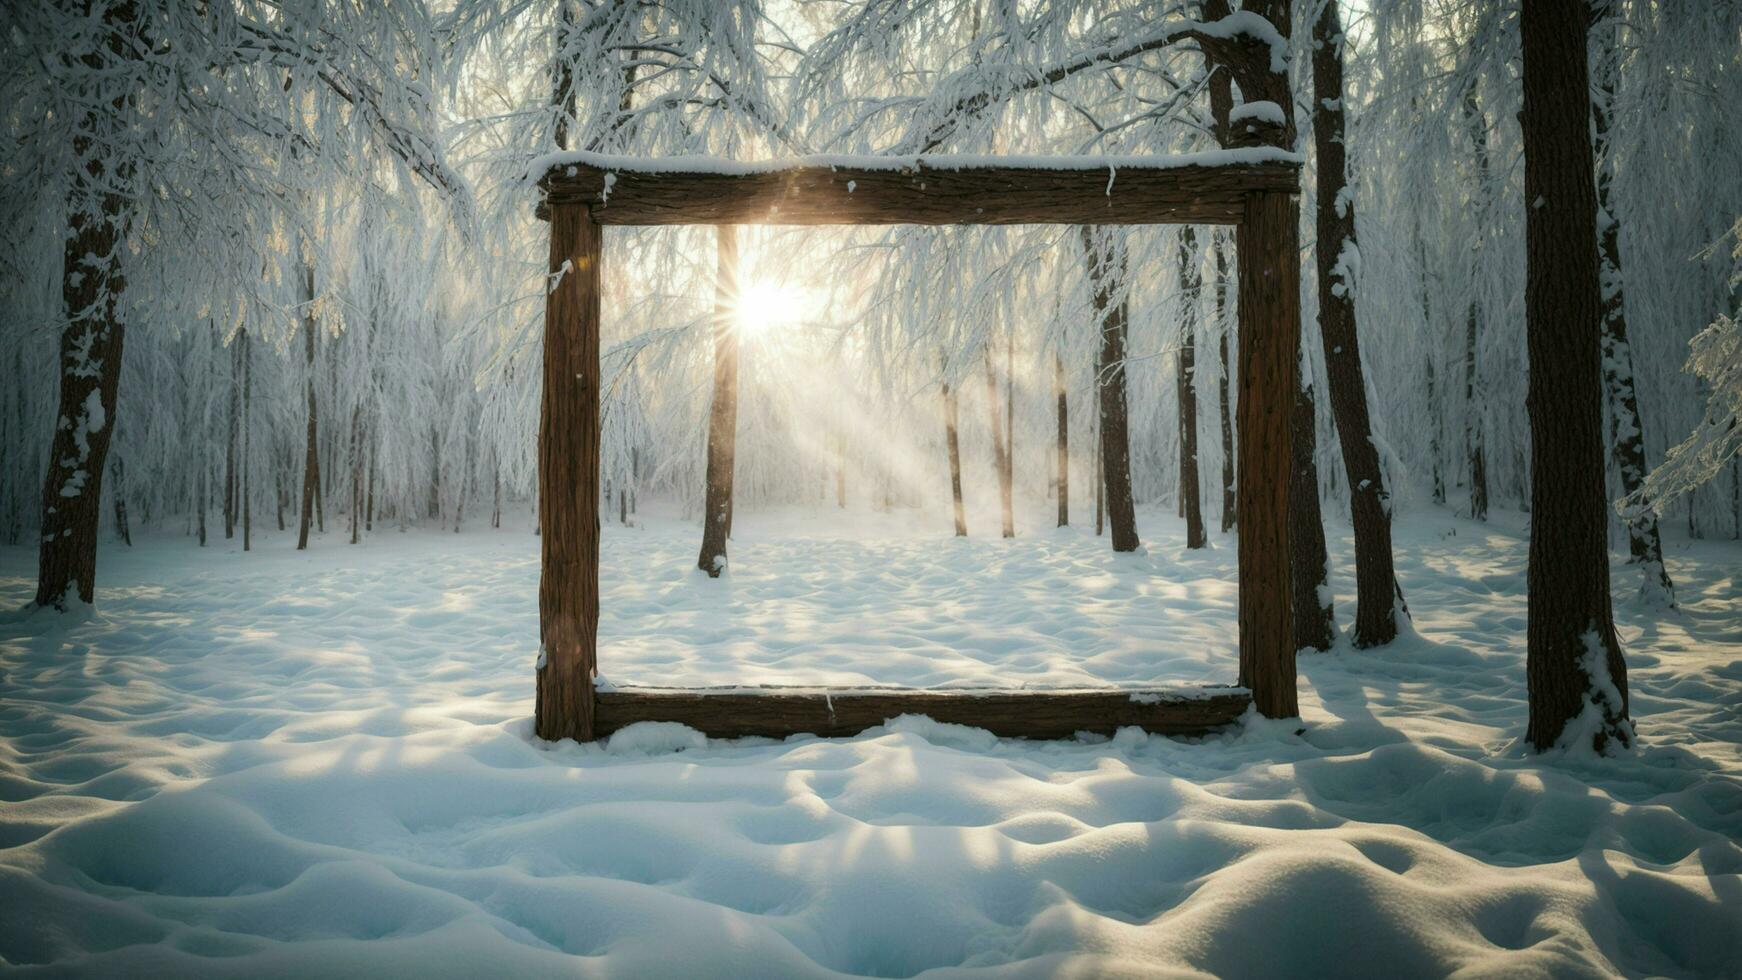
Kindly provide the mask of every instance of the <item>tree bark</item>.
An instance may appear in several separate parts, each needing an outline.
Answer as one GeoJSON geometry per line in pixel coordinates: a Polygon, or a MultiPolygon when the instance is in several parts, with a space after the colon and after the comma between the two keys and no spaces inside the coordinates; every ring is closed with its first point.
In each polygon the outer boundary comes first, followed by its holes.
{"type": "MultiPolygon", "coordinates": [[[[65,611],[74,593],[86,604],[94,599],[102,479],[115,422],[125,327],[116,300],[126,285],[120,263],[129,219],[129,201],[104,186],[126,181],[131,163],[109,160],[100,149],[106,111],[123,114],[127,101],[123,95],[106,107],[88,111],[71,143],[73,159],[61,283],[66,323],[60,335],[58,408],[44,482],[36,605],[65,611]]],[[[128,35],[138,14],[131,6],[116,4],[103,8],[108,54],[121,60],[131,56],[128,35]]],[[[94,74],[106,71],[106,56],[93,50],[82,57],[84,68],[94,74]]]]}
{"type": "Polygon", "coordinates": [[[1531,441],[1532,516],[1528,584],[1527,666],[1530,716],[1527,739],[1539,751],[1553,747],[1566,735],[1588,740],[1601,752],[1611,741],[1631,745],[1626,667],[1612,621],[1604,491],[1601,354],[1602,322],[1594,158],[1591,140],[1587,38],[1589,10],[1584,0],[1537,0],[1521,7],[1527,275],[1526,293],[1531,441]]]}
{"type": "Polygon", "coordinates": [[[995,473],[999,484],[1002,522],[1002,538],[1014,538],[1012,485],[1008,454],[1009,446],[1004,431],[1004,422],[999,411],[999,395],[994,358],[989,340],[984,352],[984,363],[995,473]]]}
{"type": "Polygon", "coordinates": [[[1067,394],[1062,354],[1055,351],[1055,381],[1057,428],[1056,451],[1057,455],[1057,527],[1069,526],[1069,438],[1067,394]]]}
{"type": "Polygon", "coordinates": [[[1096,370],[1098,397],[1101,466],[1113,551],[1134,552],[1139,545],[1130,475],[1125,363],[1127,324],[1126,267],[1124,249],[1117,243],[1105,239],[1089,226],[1081,226],[1080,232],[1085,251],[1093,304],[1099,324],[1100,340],[1096,370]]]}
{"type": "Polygon", "coordinates": [[[541,650],[536,672],[535,732],[540,739],[590,741],[594,735],[599,543],[599,339],[603,234],[584,206],[553,206],[550,218],[550,274],[560,277],[546,299],[542,401],[538,454],[538,513],[541,532],[540,620],[541,650]]]}
{"type": "Polygon", "coordinates": [[[318,423],[315,384],[315,333],[317,326],[314,310],[314,270],[311,259],[305,256],[301,272],[302,300],[304,307],[306,420],[305,435],[304,471],[297,550],[306,550],[314,514],[314,505],[318,482],[317,427],[318,423]]]}
{"type": "Polygon", "coordinates": [[[131,547],[131,538],[126,503],[123,456],[116,454],[112,462],[114,473],[114,487],[112,492],[114,503],[117,535],[126,546],[131,547]]]}
{"type": "Polygon", "coordinates": [[[961,465],[958,430],[959,426],[959,396],[946,379],[942,384],[942,393],[945,415],[945,434],[950,475],[955,535],[959,537],[966,537],[968,532],[966,523],[962,488],[961,465]]]}
{"type": "MultiPolygon", "coordinates": [[[[1599,69],[1598,99],[1593,103],[1595,151],[1599,164],[1596,183],[1603,335],[1602,366],[1608,401],[1612,455],[1621,480],[1623,496],[1635,495],[1650,469],[1645,452],[1627,323],[1623,269],[1619,244],[1620,223],[1611,204],[1610,118],[1609,105],[1614,96],[1614,73],[1610,63],[1618,29],[1607,4],[1603,5],[1604,17],[1593,29],[1605,60],[1599,69]]],[[[1653,510],[1641,507],[1628,522],[1630,562],[1641,566],[1640,596],[1648,601],[1673,608],[1676,604],[1673,584],[1665,569],[1657,517],[1653,510]]]]}
{"type": "MultiPolygon", "coordinates": [[[[1478,353],[1482,326],[1482,314],[1479,296],[1473,291],[1468,308],[1464,341],[1465,410],[1465,452],[1467,463],[1470,517],[1475,520],[1486,521],[1489,507],[1489,491],[1486,464],[1484,406],[1478,399],[1480,389],[1478,353]]],[[[1477,101],[1475,88],[1471,85],[1463,95],[1463,110],[1471,130],[1476,162],[1476,186],[1474,208],[1482,227],[1471,247],[1478,257],[1485,246],[1486,218],[1490,197],[1490,163],[1487,136],[1488,123],[1477,101]]],[[[1479,275],[1480,261],[1473,263],[1479,275]]]]}
{"type": "Polygon", "coordinates": [[[1188,225],[1181,230],[1179,285],[1186,304],[1180,323],[1177,386],[1180,432],[1180,492],[1187,528],[1187,549],[1200,549],[1207,546],[1201,506],[1197,430],[1196,355],[1196,299],[1201,289],[1201,277],[1198,271],[1195,233],[1188,225]]]}
{"type": "Polygon", "coordinates": [[[705,503],[703,513],[703,539],[697,565],[710,577],[718,577],[726,566],[732,504],[735,446],[739,340],[736,322],[738,251],[735,226],[723,225],[717,227],[717,281],[713,329],[714,351],[714,374],[707,449],[705,503]]]}
{"type": "Polygon", "coordinates": [[[1331,405],[1350,491],[1357,575],[1357,610],[1352,642],[1359,649],[1387,644],[1397,636],[1401,593],[1396,581],[1391,540],[1391,498],[1385,483],[1368,408],[1354,303],[1355,280],[1359,266],[1352,192],[1347,183],[1342,52],[1344,40],[1336,0],[1327,0],[1313,28],[1314,125],[1317,189],[1317,263],[1319,294],[1319,317],[1331,405]]]}

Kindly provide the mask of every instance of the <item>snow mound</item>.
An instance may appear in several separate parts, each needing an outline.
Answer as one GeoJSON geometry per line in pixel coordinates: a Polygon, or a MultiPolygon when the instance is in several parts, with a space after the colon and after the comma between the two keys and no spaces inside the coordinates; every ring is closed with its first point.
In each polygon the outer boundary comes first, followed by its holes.
{"type": "MultiPolygon", "coordinates": [[[[754,977],[918,976],[1737,976],[1742,862],[1742,719],[1742,664],[1735,545],[1678,545],[1674,571],[1690,601],[1672,615],[1618,603],[1640,743],[1631,753],[1530,756],[1507,749],[1524,726],[1523,597],[1487,583],[1513,581],[1526,552],[1515,527],[1445,537],[1437,510],[1398,525],[1399,563],[1418,631],[1386,649],[1302,657],[1301,723],[1257,720],[1207,738],[1174,740],[1123,729],[1113,737],[1030,743],[908,715],[851,740],[716,741],[675,723],[638,723],[595,745],[538,743],[530,732],[537,540],[526,532],[384,535],[333,562],[269,538],[246,557],[158,540],[106,558],[102,614],[50,625],[37,615],[0,622],[0,962],[93,976],[525,975],[754,977]]],[[[692,581],[694,527],[650,518],[645,529],[605,531],[603,655],[612,678],[641,683],[721,682],[783,672],[785,682],[1111,684],[1233,679],[1232,546],[1181,558],[1170,516],[1144,512],[1156,556],[1109,556],[1091,535],[949,542],[878,520],[831,542],[794,523],[739,515],[730,590],[692,581]]],[[[0,548],[0,602],[20,606],[30,595],[33,553],[0,548]]],[[[1331,535],[1333,561],[1349,568],[1347,532],[1331,535]]],[[[1332,586],[1346,614],[1353,583],[1338,574],[1332,586]]]]}

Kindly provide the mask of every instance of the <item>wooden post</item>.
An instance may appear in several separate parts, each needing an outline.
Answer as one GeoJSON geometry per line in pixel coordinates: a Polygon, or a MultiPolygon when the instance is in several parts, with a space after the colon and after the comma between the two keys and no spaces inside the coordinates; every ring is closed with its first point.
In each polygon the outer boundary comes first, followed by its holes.
{"type": "Polygon", "coordinates": [[[1296,673],[1291,602],[1291,554],[1288,522],[1292,443],[1292,409],[1297,383],[1300,319],[1299,295],[1298,196],[1268,191],[1248,194],[1245,219],[1237,229],[1239,293],[1238,350],[1239,372],[1237,505],[1239,533],[1239,682],[1251,689],[1258,712],[1270,718],[1297,717],[1296,673]]]}
{"type": "Polygon", "coordinates": [[[540,604],[541,648],[537,671],[536,733],[541,739],[590,741],[594,736],[599,540],[599,343],[601,291],[602,232],[584,204],[557,204],[550,208],[550,271],[556,282],[546,298],[543,387],[538,456],[541,557],[540,604]]]}

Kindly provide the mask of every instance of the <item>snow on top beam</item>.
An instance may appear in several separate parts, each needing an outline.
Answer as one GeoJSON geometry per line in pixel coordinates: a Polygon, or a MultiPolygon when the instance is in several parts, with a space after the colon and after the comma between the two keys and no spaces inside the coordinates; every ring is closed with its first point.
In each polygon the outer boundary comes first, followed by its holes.
{"type": "Polygon", "coordinates": [[[543,172],[541,217],[551,205],[584,204],[595,222],[607,225],[743,224],[807,225],[1096,224],[1239,224],[1246,194],[1256,191],[1295,191],[1301,157],[1275,147],[1253,147],[1174,156],[992,156],[924,155],[915,157],[821,156],[748,164],[706,157],[635,158],[578,152],[552,154],[535,161],[531,173],[543,172]]]}

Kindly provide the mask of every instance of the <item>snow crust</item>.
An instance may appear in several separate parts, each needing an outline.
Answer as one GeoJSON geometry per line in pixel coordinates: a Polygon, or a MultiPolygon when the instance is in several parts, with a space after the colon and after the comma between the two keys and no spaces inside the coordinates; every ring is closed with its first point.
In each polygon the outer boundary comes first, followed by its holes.
{"type": "MultiPolygon", "coordinates": [[[[1113,738],[1029,744],[923,718],[901,717],[856,739],[718,742],[671,723],[636,725],[595,746],[541,744],[530,734],[539,543],[529,530],[381,533],[353,549],[332,532],[299,555],[292,535],[258,534],[253,554],[137,532],[134,548],[104,550],[102,603],[90,616],[0,616],[0,960],[95,976],[652,976],[733,977],[1154,975],[1399,977],[1448,975],[1737,976],[1742,950],[1732,941],[1742,883],[1742,599],[1736,587],[1742,546],[1667,540],[1685,606],[1669,616],[1635,603],[1621,574],[1616,613],[1628,659],[1640,747],[1614,756],[1514,752],[1524,721],[1524,517],[1499,511],[1486,526],[1418,509],[1399,519],[1396,556],[1417,629],[1386,649],[1302,656],[1302,723],[1257,719],[1207,740],[1171,740],[1126,729],[1113,738]]],[[[604,523],[602,670],[622,683],[1036,684],[1114,686],[1235,679],[1234,539],[1191,554],[1170,508],[1139,510],[1149,554],[1123,557],[1077,529],[1043,532],[1038,504],[1015,541],[949,539],[948,520],[828,510],[737,514],[729,580],[694,577],[695,524],[654,516],[635,529],[604,523]]],[[[30,600],[35,551],[0,547],[0,608],[30,600]]],[[[1349,530],[1328,526],[1341,625],[1353,609],[1349,530]]]]}
{"type": "Polygon", "coordinates": [[[741,161],[712,156],[678,155],[659,157],[629,156],[582,151],[560,151],[538,156],[529,164],[528,173],[535,179],[555,170],[583,166],[607,171],[607,186],[614,182],[613,172],[676,174],[680,173],[742,175],[774,173],[801,168],[884,171],[925,170],[948,171],[990,167],[1049,170],[1087,170],[1170,169],[1192,166],[1229,166],[1268,163],[1302,164],[1303,155],[1274,147],[1248,147],[1169,155],[1013,155],[927,154],[900,156],[837,154],[814,155],[761,161],[741,161]]]}

